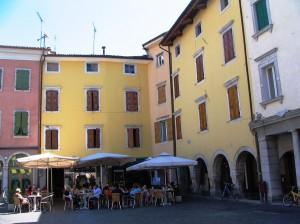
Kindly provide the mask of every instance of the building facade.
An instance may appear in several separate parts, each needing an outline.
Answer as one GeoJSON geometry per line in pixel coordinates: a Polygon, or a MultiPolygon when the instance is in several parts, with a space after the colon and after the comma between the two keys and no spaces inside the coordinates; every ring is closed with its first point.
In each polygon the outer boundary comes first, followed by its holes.
{"type": "Polygon", "coordinates": [[[242,1],[246,33],[249,64],[251,75],[251,79],[253,102],[253,106],[256,113],[255,121],[250,124],[251,129],[258,135],[262,174],[263,180],[266,181],[268,188],[268,196],[270,200],[281,199],[282,194],[290,190],[292,186],[300,186],[300,151],[299,142],[300,114],[299,106],[300,104],[298,83],[300,82],[300,77],[296,75],[299,73],[300,67],[298,59],[300,44],[298,40],[300,33],[300,27],[286,21],[286,17],[291,21],[298,21],[300,18],[299,12],[300,2],[296,0],[285,2],[277,0],[254,0],[250,1],[242,1]]]}
{"type": "Polygon", "coordinates": [[[177,155],[187,157],[198,160],[198,166],[185,172],[191,175],[193,190],[197,192],[220,194],[226,182],[232,182],[236,184],[246,197],[257,197],[258,188],[257,157],[254,137],[251,132],[248,125],[251,120],[251,113],[248,81],[245,56],[241,15],[239,1],[207,0],[192,0],[162,40],[162,45],[168,46],[172,56],[172,81],[174,96],[174,109],[175,121],[177,116],[181,116],[182,139],[177,139],[177,155]]]}
{"type": "Polygon", "coordinates": [[[32,170],[24,169],[19,168],[16,163],[17,158],[40,153],[39,141],[40,129],[40,98],[41,78],[40,64],[41,56],[48,51],[38,48],[20,47],[0,46],[0,166],[1,172],[0,179],[0,185],[1,191],[13,189],[20,187],[23,189],[36,182],[36,175],[33,175],[32,170]]]}

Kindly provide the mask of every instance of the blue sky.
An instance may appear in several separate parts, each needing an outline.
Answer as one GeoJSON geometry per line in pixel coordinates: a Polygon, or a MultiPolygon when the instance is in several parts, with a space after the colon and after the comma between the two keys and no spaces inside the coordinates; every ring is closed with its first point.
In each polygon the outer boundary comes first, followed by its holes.
{"type": "Polygon", "coordinates": [[[40,23],[35,11],[39,11],[45,21],[43,26],[44,31],[49,37],[46,41],[46,45],[53,49],[56,45],[56,51],[60,53],[81,53],[88,54],[92,53],[93,28],[92,23],[94,22],[97,29],[95,45],[95,53],[102,53],[101,46],[105,45],[107,48],[107,54],[132,55],[139,55],[144,54],[141,45],[145,42],[167,30],[171,27],[190,0],[0,0],[0,45],[40,46],[38,40],[40,33],[40,23]],[[56,35],[56,41],[53,39],[56,35]]]}

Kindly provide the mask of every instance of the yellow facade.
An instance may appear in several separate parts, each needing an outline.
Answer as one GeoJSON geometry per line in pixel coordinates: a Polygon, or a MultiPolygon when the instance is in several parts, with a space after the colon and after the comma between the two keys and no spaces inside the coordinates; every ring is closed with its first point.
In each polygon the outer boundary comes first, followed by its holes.
{"type": "Polygon", "coordinates": [[[43,92],[42,115],[41,147],[43,153],[49,151],[60,155],[81,157],[98,152],[106,152],[127,154],[137,157],[142,157],[149,156],[151,152],[149,100],[147,69],[147,64],[151,61],[148,59],[136,59],[120,57],[84,57],[51,55],[46,58],[43,79],[43,92]],[[86,112],[86,90],[89,88],[100,89],[100,112],[86,112]],[[101,149],[87,149],[86,127],[97,127],[101,128],[101,149]],[[49,112],[45,111],[46,98],[44,90],[53,88],[59,90],[59,112],[49,112]],[[50,127],[57,127],[59,131],[59,150],[45,150],[45,130],[50,127]],[[132,149],[127,147],[126,126],[136,126],[140,128],[141,142],[141,147],[132,149]],[[126,112],[125,99],[125,91],[128,89],[133,89],[139,92],[139,112],[126,112]],[[98,63],[100,68],[97,73],[87,73],[85,67],[87,62],[98,63]],[[124,75],[124,63],[134,64],[137,71],[135,75],[124,75]],[[47,62],[54,62],[59,64],[59,72],[47,72],[46,67],[47,62]]]}
{"type": "MultiPolygon", "coordinates": [[[[169,45],[167,39],[163,40],[170,48],[172,55],[172,65],[173,75],[179,75],[179,82],[180,96],[174,100],[175,106],[175,112],[180,110],[183,140],[177,141],[177,155],[184,156],[195,159],[201,159],[207,167],[210,181],[210,186],[216,190],[220,184],[217,180],[220,176],[216,159],[218,155],[224,155],[229,164],[231,177],[234,183],[238,182],[237,178],[238,172],[237,164],[240,153],[247,151],[256,158],[255,140],[249,129],[248,125],[251,119],[250,104],[246,70],[242,28],[239,5],[239,1],[231,0],[228,7],[221,12],[219,0],[209,0],[206,6],[199,10],[193,20],[192,24],[187,25],[183,28],[182,35],[177,35],[175,39],[171,37],[171,32],[176,32],[171,30],[167,36],[171,41],[169,45]],[[230,120],[226,83],[232,81],[237,81],[241,118],[234,120],[230,120]],[[222,30],[227,26],[231,26],[233,30],[233,38],[235,53],[236,57],[225,65],[224,60],[224,52],[223,47],[222,30]],[[202,97],[206,102],[206,108],[208,131],[200,131],[198,107],[197,99],[202,97]],[[198,84],[196,80],[196,70],[195,57],[199,52],[203,53],[205,79],[198,84]],[[195,37],[195,26],[201,22],[202,32],[199,37],[195,37]],[[175,47],[180,43],[181,51],[180,57],[175,57],[175,47]]],[[[196,174],[191,174],[193,179],[197,179],[196,174]]]]}

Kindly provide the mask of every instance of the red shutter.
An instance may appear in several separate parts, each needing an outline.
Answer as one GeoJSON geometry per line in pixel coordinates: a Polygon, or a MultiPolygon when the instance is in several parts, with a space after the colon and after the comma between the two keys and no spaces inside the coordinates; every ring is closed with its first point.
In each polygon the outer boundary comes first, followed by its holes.
{"type": "Polygon", "coordinates": [[[182,139],[181,123],[181,116],[177,116],[176,119],[176,129],[177,139],[182,139]]]}
{"type": "Polygon", "coordinates": [[[45,133],[45,148],[47,149],[51,149],[51,130],[46,130],[45,133]]]}
{"type": "Polygon", "coordinates": [[[93,98],[93,94],[92,90],[88,90],[87,93],[87,111],[92,111],[93,109],[93,101],[92,103],[93,98]]]}
{"type": "Polygon", "coordinates": [[[101,137],[100,139],[101,135],[101,131],[100,128],[96,128],[95,131],[95,148],[100,148],[101,146],[101,139],[100,141],[101,137]]]}
{"type": "Polygon", "coordinates": [[[199,82],[203,80],[204,78],[204,74],[203,59],[203,55],[201,55],[196,58],[197,76],[197,82],[199,82]]]}
{"type": "Polygon", "coordinates": [[[229,62],[229,61],[235,57],[233,42],[233,38],[232,29],[230,29],[224,33],[223,36],[224,53],[225,59],[225,63],[229,62]]]}
{"type": "Polygon", "coordinates": [[[206,110],[206,103],[201,103],[200,105],[199,103],[199,108],[200,124],[200,131],[208,130],[207,129],[207,125],[206,110]]]}
{"type": "Polygon", "coordinates": [[[127,132],[128,144],[128,148],[133,148],[134,146],[134,141],[133,128],[127,128],[127,132]]]}
{"type": "Polygon", "coordinates": [[[51,130],[51,149],[58,149],[58,130],[51,130]]]}
{"type": "Polygon", "coordinates": [[[175,98],[179,97],[180,93],[179,88],[179,76],[178,75],[174,77],[174,94],[175,98]]]}

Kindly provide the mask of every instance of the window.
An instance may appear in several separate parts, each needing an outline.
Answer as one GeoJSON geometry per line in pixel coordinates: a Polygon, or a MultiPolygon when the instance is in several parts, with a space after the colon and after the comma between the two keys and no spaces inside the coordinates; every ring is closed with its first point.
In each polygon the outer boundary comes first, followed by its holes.
{"type": "Polygon", "coordinates": [[[204,131],[208,129],[207,125],[207,121],[206,106],[206,102],[203,102],[199,104],[198,107],[199,116],[200,126],[200,131],[204,131]]]}
{"type": "Polygon", "coordinates": [[[16,78],[15,89],[20,91],[24,91],[29,90],[30,86],[30,70],[26,69],[17,69],[16,72],[16,78]]]}
{"type": "Polygon", "coordinates": [[[128,148],[139,148],[140,146],[140,129],[138,128],[127,128],[127,140],[128,148]]]}
{"type": "Polygon", "coordinates": [[[159,86],[157,89],[158,93],[158,104],[162,104],[166,102],[166,85],[161,85],[163,86],[159,86]]]}
{"type": "Polygon", "coordinates": [[[160,66],[164,65],[164,57],[163,53],[161,53],[157,55],[156,58],[156,67],[162,67],[160,66]]]}
{"type": "Polygon", "coordinates": [[[59,143],[58,145],[59,139],[59,130],[56,128],[47,128],[45,131],[45,149],[48,150],[58,150],[59,148],[59,143]]]}
{"type": "Polygon", "coordinates": [[[172,118],[169,119],[160,121],[154,123],[155,133],[155,143],[160,143],[169,141],[173,140],[172,125],[172,118]]]}
{"type": "Polygon", "coordinates": [[[14,113],[14,136],[28,136],[28,112],[22,111],[18,111],[14,113]]]}
{"type": "Polygon", "coordinates": [[[88,128],[87,131],[87,148],[90,149],[97,149],[101,148],[101,129],[99,128],[88,128]]]}
{"type": "Polygon", "coordinates": [[[222,12],[229,4],[229,0],[220,0],[221,10],[222,12]]]}
{"type": "Polygon", "coordinates": [[[86,63],[86,72],[91,73],[97,73],[99,68],[98,63],[86,63]]]}
{"type": "Polygon", "coordinates": [[[46,68],[47,72],[59,72],[59,63],[53,62],[47,62],[46,68]]]}
{"type": "Polygon", "coordinates": [[[270,18],[267,5],[267,0],[258,0],[253,4],[254,18],[255,28],[257,32],[261,31],[269,25],[270,25],[270,18]]]}
{"type": "Polygon", "coordinates": [[[2,90],[3,86],[3,69],[0,68],[0,92],[2,90]]]}
{"type": "Polygon", "coordinates": [[[204,80],[204,71],[203,58],[203,54],[201,54],[196,58],[196,62],[197,78],[197,83],[202,82],[200,81],[204,80]]]}
{"type": "Polygon", "coordinates": [[[281,90],[279,77],[277,69],[274,63],[272,63],[262,68],[261,75],[261,80],[262,96],[262,100],[265,101],[275,99],[280,96],[281,96],[281,90]]]}
{"type": "Polygon", "coordinates": [[[90,89],[86,91],[86,110],[89,111],[98,111],[100,110],[99,101],[99,90],[91,89],[90,89]]]}
{"type": "Polygon", "coordinates": [[[230,116],[230,120],[234,120],[240,117],[239,99],[238,94],[237,85],[230,86],[227,90],[229,105],[230,116]]]}
{"type": "Polygon", "coordinates": [[[137,112],[139,109],[139,101],[138,92],[136,91],[126,91],[126,111],[129,112],[137,112]]]}
{"type": "Polygon", "coordinates": [[[174,97],[176,98],[180,96],[179,83],[179,75],[175,75],[177,76],[174,76],[173,80],[174,90],[174,97]]]}
{"type": "Polygon", "coordinates": [[[181,53],[181,48],[179,44],[175,47],[175,57],[178,57],[181,53]]]}
{"type": "Polygon", "coordinates": [[[201,23],[198,23],[195,27],[195,36],[198,37],[202,32],[202,28],[201,23]]]}
{"type": "Polygon", "coordinates": [[[178,117],[177,115],[175,119],[176,127],[176,138],[177,140],[182,139],[181,123],[181,117],[179,114],[178,117]]]}
{"type": "Polygon", "coordinates": [[[59,91],[57,90],[46,90],[46,111],[52,112],[59,111],[58,100],[59,95],[59,91]]]}
{"type": "Polygon", "coordinates": [[[124,73],[129,75],[133,75],[136,74],[136,66],[133,64],[125,64],[124,67],[124,73]]]}
{"type": "Polygon", "coordinates": [[[234,44],[233,41],[233,33],[232,28],[228,28],[223,34],[223,41],[224,51],[225,63],[229,62],[230,61],[234,58],[235,58],[234,44]]]}

